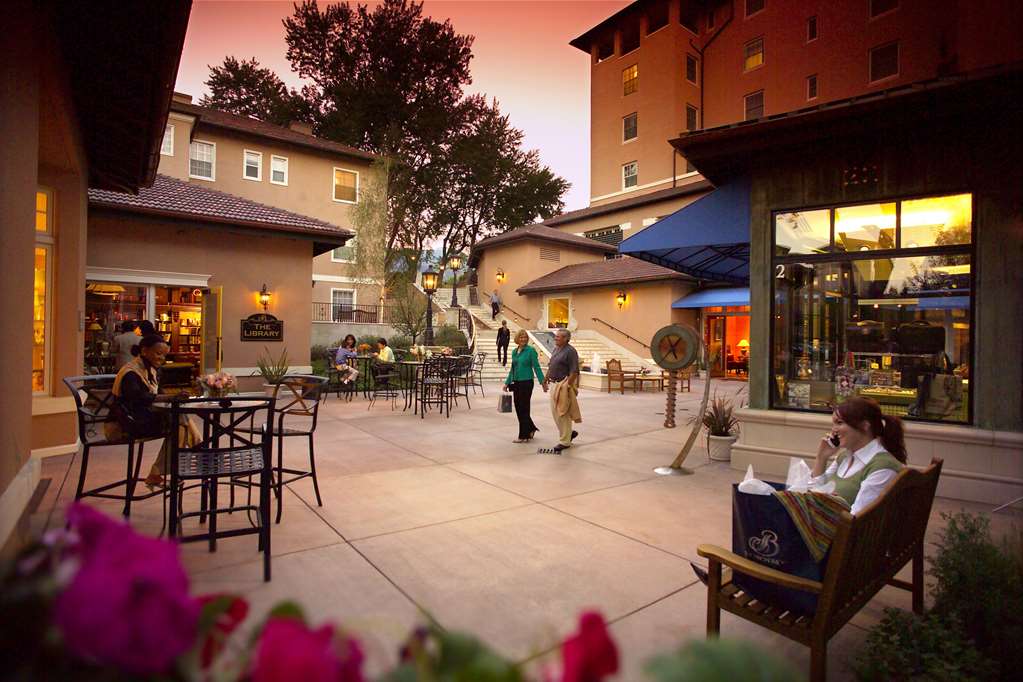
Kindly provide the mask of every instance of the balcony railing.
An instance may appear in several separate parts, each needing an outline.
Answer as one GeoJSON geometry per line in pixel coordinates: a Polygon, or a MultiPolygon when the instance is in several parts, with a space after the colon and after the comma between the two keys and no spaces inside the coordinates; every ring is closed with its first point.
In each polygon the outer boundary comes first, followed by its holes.
{"type": "Polygon", "coordinates": [[[312,302],[312,322],[358,323],[386,323],[392,320],[393,306],[373,304],[345,304],[312,302]]]}

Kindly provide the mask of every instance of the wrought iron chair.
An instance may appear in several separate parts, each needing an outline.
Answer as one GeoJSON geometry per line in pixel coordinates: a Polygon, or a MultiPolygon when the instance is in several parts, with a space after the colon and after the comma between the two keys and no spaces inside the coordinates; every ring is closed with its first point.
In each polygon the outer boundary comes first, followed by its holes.
{"type": "Polygon", "coordinates": [[[370,368],[373,379],[373,384],[370,396],[370,402],[367,409],[371,409],[378,397],[391,398],[391,410],[395,409],[396,401],[401,391],[399,383],[400,378],[396,366],[392,363],[375,361],[370,364],[370,368]]]}
{"type": "Polygon", "coordinates": [[[475,395],[477,385],[480,389],[481,394],[485,397],[485,391],[483,387],[483,381],[482,374],[487,353],[482,351],[476,353],[473,357],[473,361],[471,366],[470,379],[472,388],[475,395]]]}
{"type": "Polygon", "coordinates": [[[446,413],[450,418],[450,405],[451,393],[449,389],[450,381],[448,362],[445,358],[434,357],[426,360],[422,368],[422,377],[416,396],[417,408],[421,418],[425,418],[426,409],[432,405],[438,406],[441,411],[446,413]]]}
{"type": "Polygon", "coordinates": [[[468,390],[473,381],[473,368],[474,360],[472,356],[466,355],[464,356],[459,356],[450,360],[448,368],[450,384],[449,389],[452,398],[457,406],[459,396],[464,396],[469,407],[471,410],[471,404],[469,398],[468,390]]]}
{"type": "Polygon", "coordinates": [[[250,534],[259,535],[259,548],[263,553],[264,581],[271,580],[271,541],[270,498],[273,485],[272,449],[274,397],[228,398],[212,401],[206,398],[193,398],[173,402],[171,409],[171,433],[177,433],[184,420],[192,419],[201,424],[202,440],[191,446],[182,448],[177,437],[171,439],[168,537],[178,539],[182,542],[208,541],[211,552],[216,551],[217,539],[250,534]],[[259,521],[251,527],[217,531],[218,515],[236,511],[257,512],[259,521]],[[201,487],[202,504],[199,511],[183,512],[182,498],[186,488],[201,487]],[[180,522],[184,519],[198,516],[201,522],[208,516],[206,532],[184,535],[180,522]],[[230,504],[225,508],[218,507],[218,489],[221,484],[230,485],[232,493],[230,504]],[[248,488],[250,495],[243,506],[235,506],[233,492],[236,485],[248,488]],[[251,504],[252,476],[258,476],[258,504],[251,504]]]}
{"type": "Polygon", "coordinates": [[[116,440],[108,439],[105,430],[105,423],[117,421],[111,410],[115,400],[112,389],[116,374],[67,377],[63,379],[76,403],[79,438],[82,444],[82,458],[75,498],[91,497],[124,500],[123,516],[130,517],[131,502],[145,500],[162,493],[158,491],[136,495],[135,490],[138,482],[143,455],[144,442],[154,438],[135,438],[127,434],[116,440]],[[126,445],[128,449],[125,478],[85,491],[90,452],[92,447],[126,445]],[[123,494],[107,492],[121,486],[125,488],[123,494]]]}
{"type": "Polygon", "coordinates": [[[311,477],[318,506],[323,506],[316,474],[314,450],[314,435],[317,424],[320,401],[328,381],[322,377],[311,375],[286,375],[275,389],[274,426],[273,433],[277,440],[277,464],[275,468],[277,506],[275,522],[280,523],[282,512],[283,486],[306,477],[311,477]],[[283,464],[283,449],[284,439],[290,437],[308,437],[309,470],[285,468],[283,464]],[[297,426],[291,425],[299,418],[311,419],[308,425],[297,426]],[[291,476],[285,480],[285,475],[291,476]]]}

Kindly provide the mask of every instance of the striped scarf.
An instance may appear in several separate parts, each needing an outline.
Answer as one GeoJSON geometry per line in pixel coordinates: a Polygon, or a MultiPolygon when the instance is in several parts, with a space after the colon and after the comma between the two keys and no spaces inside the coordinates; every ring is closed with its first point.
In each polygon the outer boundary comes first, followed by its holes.
{"type": "Polygon", "coordinates": [[[850,506],[842,497],[816,492],[807,492],[775,491],[774,494],[789,514],[815,561],[819,562],[824,558],[835,535],[841,512],[849,512],[850,506]]]}

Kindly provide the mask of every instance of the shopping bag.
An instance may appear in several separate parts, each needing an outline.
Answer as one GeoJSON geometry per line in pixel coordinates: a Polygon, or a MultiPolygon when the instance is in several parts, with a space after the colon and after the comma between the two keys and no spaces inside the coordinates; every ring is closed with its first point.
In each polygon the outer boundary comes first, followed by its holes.
{"type": "MultiPolygon", "coordinates": [[[[819,562],[814,560],[791,517],[777,497],[743,493],[738,490],[738,484],[733,484],[733,512],[732,551],[740,556],[783,572],[817,581],[822,580],[826,566],[828,554],[819,562]]],[[[817,603],[816,595],[801,591],[777,586],[733,571],[733,581],[735,585],[757,599],[792,612],[809,615],[814,613],[817,603]]],[[[769,483],[777,489],[784,490],[783,484],[769,483]]]]}
{"type": "Polygon", "coordinates": [[[499,395],[498,410],[499,413],[508,413],[512,412],[512,395],[508,393],[502,393],[499,395]]]}
{"type": "Polygon", "coordinates": [[[924,406],[924,412],[927,417],[948,417],[959,409],[962,399],[962,379],[951,374],[936,374],[931,376],[927,388],[924,406]]]}

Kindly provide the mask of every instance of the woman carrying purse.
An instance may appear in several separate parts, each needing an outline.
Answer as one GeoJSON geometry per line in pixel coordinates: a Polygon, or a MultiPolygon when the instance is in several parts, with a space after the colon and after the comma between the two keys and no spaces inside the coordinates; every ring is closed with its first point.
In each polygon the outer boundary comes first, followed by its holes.
{"type": "Polygon", "coordinates": [[[536,350],[528,345],[529,338],[526,330],[519,330],[515,336],[516,349],[512,353],[510,370],[503,389],[512,392],[514,397],[514,406],[519,425],[518,437],[512,442],[521,443],[532,440],[538,430],[530,415],[530,402],[534,385],[533,376],[542,384],[544,377],[539,362],[536,350]]]}

